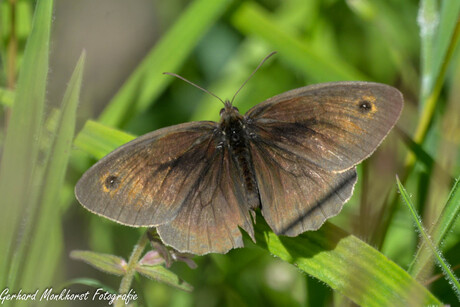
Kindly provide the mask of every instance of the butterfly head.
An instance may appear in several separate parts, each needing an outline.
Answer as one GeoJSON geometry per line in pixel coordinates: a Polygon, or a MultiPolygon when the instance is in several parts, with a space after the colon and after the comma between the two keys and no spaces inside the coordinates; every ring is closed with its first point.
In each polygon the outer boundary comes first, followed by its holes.
{"type": "Polygon", "coordinates": [[[237,107],[233,106],[229,100],[226,100],[224,104],[224,109],[223,107],[220,111],[221,121],[223,122],[235,117],[241,117],[241,116],[237,107]]]}

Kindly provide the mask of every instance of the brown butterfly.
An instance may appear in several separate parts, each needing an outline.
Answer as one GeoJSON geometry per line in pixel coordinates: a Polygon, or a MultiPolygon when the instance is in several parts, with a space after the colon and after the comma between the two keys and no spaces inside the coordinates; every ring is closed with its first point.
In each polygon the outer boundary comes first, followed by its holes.
{"type": "Polygon", "coordinates": [[[335,82],[307,86],[280,94],[254,106],[243,117],[228,99],[220,113],[220,123],[210,121],[190,122],[157,130],[140,137],[118,148],[91,167],[76,184],[75,194],[80,203],[90,211],[122,224],[137,227],[156,227],[163,242],[182,252],[188,252],[201,255],[212,252],[225,253],[230,249],[243,246],[241,227],[254,241],[253,214],[258,207],[273,232],[280,235],[295,236],[308,230],[316,230],[329,218],[338,214],[346,201],[351,197],[357,178],[355,166],[373,153],[398,120],[403,106],[403,97],[397,89],[383,84],[367,82],[335,82]]]}

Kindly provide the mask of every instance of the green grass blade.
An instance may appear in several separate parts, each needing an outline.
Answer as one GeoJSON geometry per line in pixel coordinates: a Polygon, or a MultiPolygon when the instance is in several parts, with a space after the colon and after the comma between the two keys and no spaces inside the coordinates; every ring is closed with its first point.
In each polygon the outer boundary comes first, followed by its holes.
{"type": "MultiPolygon", "coordinates": [[[[434,227],[434,234],[432,237],[433,244],[435,247],[439,247],[446,237],[448,233],[452,230],[460,214],[460,178],[457,178],[454,185],[449,194],[448,199],[434,227]]],[[[422,242],[412,263],[409,271],[414,278],[418,278],[419,275],[430,261],[432,253],[423,252],[426,247],[426,243],[422,242]]]]}
{"type": "Polygon", "coordinates": [[[37,2],[31,34],[27,42],[17,85],[14,104],[12,110],[2,156],[0,174],[0,194],[2,198],[2,213],[0,217],[1,236],[0,249],[0,288],[4,288],[6,284],[6,278],[16,278],[15,274],[11,274],[16,268],[11,266],[14,248],[13,244],[20,238],[18,231],[21,220],[29,213],[35,208],[37,199],[32,198],[40,180],[36,171],[39,155],[40,134],[42,130],[48,64],[49,42],[52,14],[53,1],[42,1],[37,2]]]}
{"type": "Polygon", "coordinates": [[[295,37],[283,31],[282,27],[277,24],[265,9],[254,3],[250,2],[244,2],[233,15],[232,20],[234,26],[246,35],[254,35],[262,38],[265,42],[269,43],[274,50],[278,51],[281,57],[285,57],[288,61],[307,75],[312,80],[316,82],[322,82],[344,80],[365,80],[370,79],[343,61],[339,59],[328,56],[318,52],[295,37]]]}
{"type": "Polygon", "coordinates": [[[412,203],[408,194],[404,187],[401,183],[398,177],[396,178],[397,182],[398,188],[406,205],[410,211],[417,228],[424,242],[429,248],[436,259],[439,265],[444,273],[445,277],[449,282],[459,299],[460,301],[460,283],[452,271],[441,253],[434,244],[425,230],[422,224],[421,218],[418,215],[415,208],[412,203]]]}
{"type": "Polygon", "coordinates": [[[455,183],[449,194],[449,196],[445,206],[437,223],[437,230],[435,238],[435,243],[440,244],[445,238],[447,234],[451,231],[457,220],[460,215],[460,177],[455,180],[455,183]]]}
{"type": "Polygon", "coordinates": [[[78,106],[85,59],[85,53],[83,53],[80,58],[76,66],[65,93],[56,126],[53,132],[54,138],[50,152],[44,176],[41,182],[43,185],[36,215],[36,222],[32,223],[33,231],[29,232],[33,238],[27,250],[27,256],[24,262],[24,267],[22,279],[20,284],[24,287],[29,288],[40,286],[45,287],[50,284],[58,265],[63,246],[62,242],[61,227],[59,204],[62,186],[63,186],[67,167],[70,156],[72,141],[75,131],[77,106],[78,106]],[[44,263],[43,259],[48,259],[44,263]],[[38,262],[42,264],[37,266],[38,262]]]}
{"type": "Polygon", "coordinates": [[[460,12],[460,2],[455,0],[447,0],[441,2],[441,9],[439,13],[436,9],[436,1],[430,0],[426,0],[421,2],[419,18],[419,24],[421,28],[422,42],[422,67],[424,68],[422,74],[422,97],[427,97],[429,93],[433,90],[434,83],[439,76],[443,62],[445,58],[457,24],[460,12]]]}
{"type": "Polygon", "coordinates": [[[434,39],[439,20],[438,21],[437,1],[433,0],[422,0],[420,3],[418,19],[417,20],[420,28],[421,42],[421,66],[422,70],[421,74],[422,80],[421,93],[422,101],[425,102],[425,99],[428,95],[434,82],[434,78],[432,68],[434,39]]]}
{"type": "Polygon", "coordinates": [[[227,0],[195,0],[187,9],[174,25],[156,45],[131,76],[105,109],[99,118],[100,122],[113,127],[117,127],[122,125],[134,115],[146,109],[162,92],[172,79],[162,75],[164,71],[176,72],[191,52],[207,29],[218,19],[230,2],[227,0]]]}

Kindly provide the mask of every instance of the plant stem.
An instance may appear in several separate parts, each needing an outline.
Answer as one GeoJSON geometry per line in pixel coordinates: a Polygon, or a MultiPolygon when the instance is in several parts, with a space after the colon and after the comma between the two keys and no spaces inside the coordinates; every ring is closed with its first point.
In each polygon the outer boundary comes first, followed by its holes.
{"type": "MultiPolygon", "coordinates": [[[[121,281],[118,293],[120,294],[124,294],[129,292],[136,270],[136,266],[148,242],[147,230],[140,238],[137,244],[135,245],[128,262],[126,272],[121,281]]],[[[121,300],[118,300],[114,303],[116,307],[123,306],[125,301],[121,300]]]]}

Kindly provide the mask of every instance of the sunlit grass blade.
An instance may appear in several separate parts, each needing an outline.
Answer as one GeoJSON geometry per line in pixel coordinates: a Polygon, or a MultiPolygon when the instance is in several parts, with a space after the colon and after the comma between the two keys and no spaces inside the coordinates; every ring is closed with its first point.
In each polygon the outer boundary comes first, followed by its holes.
{"type": "Polygon", "coordinates": [[[43,1],[37,1],[32,30],[26,45],[16,90],[14,104],[10,118],[1,161],[0,178],[0,194],[2,198],[2,213],[0,217],[1,236],[0,249],[0,288],[4,288],[8,282],[9,287],[14,286],[17,275],[18,267],[11,264],[12,258],[24,256],[17,254],[15,243],[23,241],[21,226],[21,220],[26,219],[22,223],[29,222],[34,217],[30,215],[37,206],[37,191],[40,181],[40,174],[36,169],[39,162],[39,151],[40,137],[45,109],[45,101],[46,83],[48,71],[48,62],[49,42],[52,14],[53,1],[43,1]]]}
{"type": "Polygon", "coordinates": [[[279,52],[280,56],[285,58],[292,64],[299,68],[313,80],[317,82],[335,81],[342,80],[365,80],[370,79],[352,67],[339,59],[328,56],[317,52],[312,48],[306,45],[301,41],[284,30],[273,20],[265,9],[255,3],[249,2],[244,2],[232,16],[232,21],[236,28],[247,35],[255,35],[262,38],[266,42],[270,44],[273,49],[279,52]]]}
{"type": "Polygon", "coordinates": [[[452,271],[439,250],[435,245],[425,230],[420,217],[418,215],[414,206],[413,205],[407,192],[401,183],[398,177],[396,177],[398,188],[401,194],[403,200],[406,205],[410,211],[417,228],[424,242],[429,248],[435,257],[438,264],[444,273],[445,277],[449,282],[456,294],[460,301],[460,283],[452,271]]]}
{"type": "Polygon", "coordinates": [[[438,12],[437,5],[437,1],[431,0],[425,0],[421,2],[418,21],[421,29],[422,43],[422,93],[422,97],[426,97],[432,91],[436,80],[441,72],[442,63],[447,54],[450,43],[455,35],[455,29],[458,22],[460,11],[460,2],[455,0],[448,0],[440,2],[441,8],[438,12]]]}
{"type": "Polygon", "coordinates": [[[199,40],[206,31],[224,11],[229,4],[229,0],[194,0],[169,31],[165,34],[143,61],[111,101],[99,118],[102,123],[114,127],[122,125],[134,115],[146,109],[172,80],[161,74],[166,71],[175,73],[196,45],[199,40]]]}

